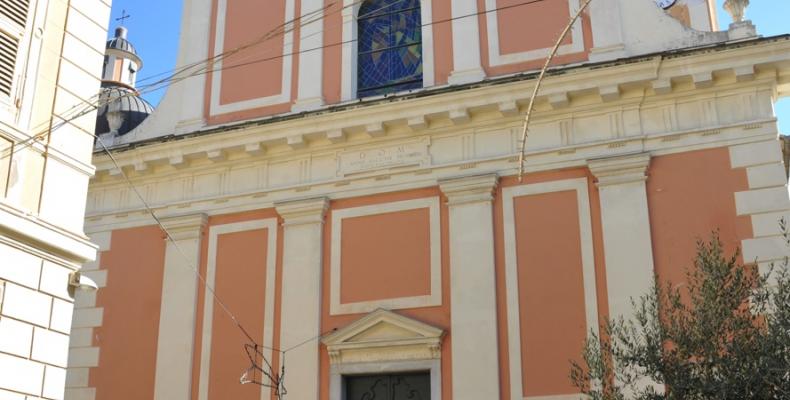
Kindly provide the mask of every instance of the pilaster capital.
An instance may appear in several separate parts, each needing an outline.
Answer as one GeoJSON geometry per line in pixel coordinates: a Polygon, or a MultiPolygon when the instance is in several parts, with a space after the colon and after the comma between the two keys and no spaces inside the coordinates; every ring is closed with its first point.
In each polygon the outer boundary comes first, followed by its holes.
{"type": "Polygon", "coordinates": [[[640,153],[627,155],[588,160],[588,166],[593,175],[597,178],[597,186],[599,187],[636,182],[643,182],[647,180],[646,172],[650,162],[651,157],[649,153],[640,153]]]}
{"type": "Polygon", "coordinates": [[[329,200],[325,197],[307,199],[293,200],[275,203],[276,212],[283,218],[285,226],[301,225],[306,224],[322,224],[329,205],[329,200]]]}
{"type": "Polygon", "coordinates": [[[204,228],[207,224],[208,216],[202,212],[197,214],[175,215],[171,216],[161,217],[160,220],[163,226],[174,240],[182,240],[195,239],[199,238],[204,228]]]}
{"type": "Polygon", "coordinates": [[[445,179],[439,181],[440,190],[447,196],[448,200],[447,205],[457,205],[480,202],[491,202],[493,199],[493,192],[498,184],[499,178],[496,174],[486,174],[445,179]]]}

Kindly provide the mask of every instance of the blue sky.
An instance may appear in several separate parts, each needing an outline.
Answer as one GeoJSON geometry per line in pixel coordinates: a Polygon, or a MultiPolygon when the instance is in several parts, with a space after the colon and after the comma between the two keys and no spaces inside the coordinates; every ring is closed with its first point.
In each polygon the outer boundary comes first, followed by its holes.
{"type": "MultiPolygon", "coordinates": [[[[129,37],[144,60],[144,66],[139,75],[141,79],[172,70],[175,65],[177,56],[182,0],[113,0],[111,27],[110,35],[118,24],[114,19],[119,17],[124,9],[132,16],[125,24],[129,30],[129,37]]],[[[790,0],[754,0],[747,10],[747,17],[753,21],[761,35],[768,36],[790,33],[790,24],[787,19],[790,14],[790,0]]],[[[777,113],[780,123],[780,132],[790,134],[790,98],[786,98],[777,103],[777,113]]],[[[731,21],[729,16],[721,7],[725,0],[717,0],[720,29],[725,29],[731,21]]],[[[162,89],[144,94],[145,98],[154,105],[158,103],[165,91],[162,89]]]]}

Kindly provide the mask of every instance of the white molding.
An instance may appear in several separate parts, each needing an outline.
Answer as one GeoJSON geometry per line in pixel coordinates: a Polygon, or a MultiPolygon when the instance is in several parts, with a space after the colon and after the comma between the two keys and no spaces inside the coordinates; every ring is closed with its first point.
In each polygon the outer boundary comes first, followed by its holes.
{"type": "Polygon", "coordinates": [[[196,326],[198,281],[194,271],[199,265],[202,234],[208,221],[206,214],[197,214],[166,217],[161,219],[163,225],[168,231],[174,242],[166,240],[162,280],[154,389],[154,399],[185,398],[191,392],[194,343],[196,326]]]}
{"type": "MultiPolygon", "coordinates": [[[[358,64],[357,59],[357,18],[361,2],[357,0],[343,0],[342,31],[341,69],[342,73],[341,80],[341,101],[357,100],[357,83],[358,79],[357,68],[358,64]]],[[[435,85],[435,79],[432,6],[432,0],[421,0],[422,44],[423,80],[423,89],[435,85]]]]}
{"type": "MultiPolygon", "coordinates": [[[[224,104],[220,104],[222,81],[222,70],[223,60],[213,63],[215,72],[212,80],[210,104],[210,115],[214,116],[228,113],[241,111],[291,102],[292,67],[293,59],[292,53],[294,32],[287,29],[283,36],[283,53],[282,64],[283,68],[282,75],[282,84],[280,93],[276,95],[224,104]]],[[[214,55],[225,53],[224,45],[227,5],[228,0],[218,0],[214,48],[214,55]]],[[[295,0],[285,0],[285,21],[292,21],[295,13],[295,0]]]]}
{"type": "Polygon", "coordinates": [[[390,311],[379,309],[334,332],[322,340],[330,355],[330,373],[329,386],[330,400],[342,400],[344,391],[343,375],[375,374],[405,372],[430,371],[431,399],[441,399],[441,347],[445,331],[435,327],[390,311]],[[391,330],[387,331],[387,325],[391,330]]]}
{"type": "Polygon", "coordinates": [[[748,183],[748,190],[734,193],[736,212],[739,216],[750,216],[753,233],[753,238],[745,238],[741,241],[744,263],[759,263],[778,262],[790,256],[790,252],[784,242],[779,224],[781,218],[787,219],[790,208],[790,198],[784,167],[780,141],[774,136],[764,141],[729,147],[730,163],[731,168],[745,170],[748,183]]]}
{"type": "MultiPolygon", "coordinates": [[[[152,207],[156,213],[173,212],[203,212],[214,215],[248,211],[275,206],[279,203],[308,196],[325,196],[334,200],[388,192],[395,192],[437,186],[437,180],[457,176],[459,170],[486,172],[496,171],[500,176],[513,176],[518,173],[516,153],[505,153],[481,158],[468,157],[426,166],[361,174],[346,178],[320,179],[270,187],[265,181],[259,186],[244,191],[216,193],[201,192],[173,195],[169,192],[154,191],[152,197],[171,196],[174,200],[152,202],[152,207]]],[[[763,120],[764,128],[745,131],[747,124],[739,123],[721,129],[721,134],[713,136],[703,135],[707,130],[698,129],[657,135],[619,138],[606,141],[527,151],[525,172],[530,173],[562,169],[586,167],[589,159],[609,155],[628,154],[634,151],[650,151],[653,157],[758,142],[776,138],[775,120],[763,120]]],[[[149,225],[150,219],[142,208],[130,202],[124,193],[124,183],[106,177],[92,183],[89,191],[88,210],[86,229],[90,231],[103,231],[149,225]]],[[[168,190],[182,190],[182,185],[173,182],[183,182],[195,173],[206,174],[205,168],[196,171],[190,168],[171,172],[152,174],[133,179],[137,186],[161,186],[165,180],[168,190]]],[[[212,166],[210,173],[220,175],[227,173],[227,166],[212,166]]],[[[239,158],[238,162],[250,163],[249,159],[239,158]]],[[[121,157],[126,153],[118,153],[115,157],[121,157]]]]}
{"type": "Polygon", "coordinates": [[[15,208],[0,199],[0,228],[4,236],[37,249],[50,258],[56,257],[64,260],[69,264],[80,264],[96,259],[97,246],[90,242],[87,237],[66,230],[51,224],[26,212],[15,208]]]}
{"type": "Polygon", "coordinates": [[[374,311],[379,308],[395,310],[399,309],[438,306],[442,301],[441,243],[440,210],[438,197],[425,198],[336,210],[332,211],[330,277],[330,315],[356,314],[374,311]],[[342,219],[412,210],[425,208],[429,209],[430,261],[430,267],[431,287],[429,295],[417,296],[349,303],[341,303],[341,258],[342,226],[342,219]]]}
{"type": "Polygon", "coordinates": [[[481,58],[480,28],[477,15],[480,10],[476,1],[462,0],[450,0],[451,16],[453,63],[453,69],[448,78],[448,84],[457,85],[481,81],[487,76],[483,68],[481,58]]]}
{"type": "Polygon", "coordinates": [[[505,236],[505,274],[507,307],[508,341],[510,356],[510,399],[516,400],[529,399],[523,396],[521,352],[520,305],[519,300],[518,269],[514,199],[518,197],[571,190],[576,191],[579,216],[586,323],[588,331],[598,332],[598,318],[595,269],[590,206],[587,180],[582,178],[523,185],[503,189],[504,232],[505,236]]]}
{"type": "MultiPolygon", "coordinates": [[[[264,324],[262,344],[269,352],[268,358],[273,361],[275,354],[272,348],[274,329],[273,325],[275,308],[276,259],[277,227],[277,220],[273,218],[211,226],[209,230],[206,281],[206,286],[215,287],[218,236],[224,234],[242,232],[263,229],[268,229],[268,235],[266,269],[266,289],[264,304],[264,324]]],[[[212,296],[207,292],[204,297],[203,323],[198,393],[198,400],[207,400],[210,371],[214,302],[212,296]]],[[[261,390],[261,400],[267,400],[271,392],[267,390],[261,390]]]]}
{"type": "MultiPolygon", "coordinates": [[[[551,50],[551,47],[510,54],[500,54],[499,36],[497,0],[486,0],[485,5],[487,14],[486,15],[488,38],[489,64],[492,66],[498,66],[522,62],[538,60],[547,58],[551,50]]],[[[571,33],[572,43],[568,45],[563,45],[559,47],[557,54],[562,55],[581,52],[584,51],[584,40],[582,24],[579,20],[572,28],[571,33]]],[[[570,13],[569,17],[577,12],[579,8],[579,0],[568,0],[570,13]]]]}
{"type": "Polygon", "coordinates": [[[446,179],[439,182],[440,189],[448,199],[449,227],[448,231],[450,274],[450,301],[452,310],[463,310],[463,312],[453,312],[451,316],[451,329],[453,334],[452,359],[452,389],[456,400],[469,400],[498,398],[500,392],[497,329],[496,281],[494,224],[492,204],[494,190],[498,183],[498,177],[495,173],[446,179]]]}
{"type": "Polygon", "coordinates": [[[331,365],[365,362],[381,362],[426,359],[435,359],[441,357],[441,344],[445,333],[443,330],[388,310],[379,309],[367,315],[325,337],[322,342],[326,345],[331,365]]]}
{"type": "Polygon", "coordinates": [[[299,68],[297,78],[297,98],[292,108],[295,113],[317,109],[324,105],[323,92],[323,46],[324,14],[317,17],[313,13],[324,8],[324,0],[300,0],[301,18],[307,18],[306,23],[300,20],[300,41],[299,68]]]}

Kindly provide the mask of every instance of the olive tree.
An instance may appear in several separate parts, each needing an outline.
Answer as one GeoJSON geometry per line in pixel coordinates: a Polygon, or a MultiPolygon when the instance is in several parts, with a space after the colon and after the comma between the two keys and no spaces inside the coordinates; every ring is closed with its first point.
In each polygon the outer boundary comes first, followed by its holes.
{"type": "MultiPolygon", "coordinates": [[[[725,399],[790,399],[790,269],[787,261],[761,274],[755,266],[739,264],[738,253],[726,255],[718,234],[714,233],[709,242],[698,242],[693,268],[687,269],[685,282],[677,285],[656,280],[651,290],[638,299],[632,299],[634,317],[628,320],[621,318],[607,321],[602,327],[600,336],[592,332],[584,348],[581,363],[572,362],[570,378],[580,390],[594,400],[644,399],[690,400],[725,399]]],[[[785,233],[785,239],[790,247],[790,236],[785,233]]],[[[782,220],[782,232],[787,232],[786,225],[782,220]]]]}

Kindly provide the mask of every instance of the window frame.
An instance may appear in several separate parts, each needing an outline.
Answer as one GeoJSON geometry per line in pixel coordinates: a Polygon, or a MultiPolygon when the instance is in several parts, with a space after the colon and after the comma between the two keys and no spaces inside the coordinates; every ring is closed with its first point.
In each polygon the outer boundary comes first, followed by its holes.
{"type": "MultiPolygon", "coordinates": [[[[354,101],[360,99],[357,95],[358,69],[358,48],[357,44],[358,34],[358,17],[361,6],[359,0],[343,0],[342,21],[343,19],[342,36],[341,57],[341,101],[354,101]]],[[[422,90],[435,85],[435,66],[433,29],[432,4],[431,0],[420,0],[422,32],[422,48],[423,80],[421,89],[411,89],[415,91],[422,90]]],[[[385,95],[377,95],[365,98],[383,97],[385,95]]]]}
{"type": "MultiPolygon", "coordinates": [[[[398,49],[419,46],[420,50],[420,62],[422,65],[424,56],[423,51],[423,43],[422,32],[420,32],[420,40],[416,42],[396,45],[380,49],[376,49],[364,51],[357,51],[357,64],[358,72],[357,77],[358,81],[357,86],[357,97],[361,98],[394,93],[405,90],[414,90],[420,88],[415,88],[399,90],[395,89],[399,86],[404,86],[419,82],[422,89],[423,73],[421,70],[418,78],[400,81],[390,81],[382,85],[368,87],[364,89],[360,88],[359,81],[361,77],[360,64],[360,56],[369,54],[390,52],[398,49]],[[362,92],[374,92],[375,94],[359,95],[362,92]],[[383,89],[385,93],[375,93],[383,89]],[[385,90],[390,88],[394,90],[385,90]]],[[[422,15],[422,4],[418,1],[418,6],[408,8],[379,12],[375,12],[378,10],[373,10],[372,15],[357,16],[357,24],[358,28],[363,21],[376,18],[387,17],[391,17],[397,14],[413,12],[416,10],[422,15]]],[[[390,32],[388,38],[391,39],[394,33],[390,32]]],[[[422,30],[422,20],[419,28],[422,30]]]]}

